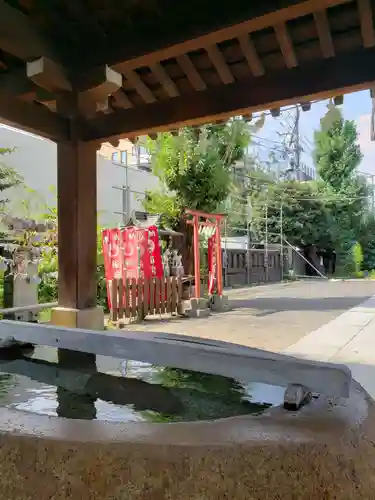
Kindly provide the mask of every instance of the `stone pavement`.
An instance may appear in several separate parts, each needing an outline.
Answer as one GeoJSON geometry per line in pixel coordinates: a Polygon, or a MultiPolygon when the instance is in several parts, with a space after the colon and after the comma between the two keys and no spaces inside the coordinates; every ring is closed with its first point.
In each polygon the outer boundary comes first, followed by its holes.
{"type": "Polygon", "coordinates": [[[314,281],[296,282],[285,284],[268,285],[246,289],[232,290],[228,292],[233,310],[225,313],[214,314],[207,318],[186,319],[165,317],[161,319],[157,317],[147,319],[141,324],[132,324],[130,330],[145,331],[168,332],[221,340],[274,351],[281,351],[294,344],[306,335],[353,307],[361,303],[375,294],[375,281],[342,282],[314,281]]]}
{"type": "Polygon", "coordinates": [[[346,365],[351,369],[353,378],[375,399],[375,295],[330,321],[302,338],[294,344],[283,350],[285,354],[294,355],[298,357],[341,363],[346,365]]]}

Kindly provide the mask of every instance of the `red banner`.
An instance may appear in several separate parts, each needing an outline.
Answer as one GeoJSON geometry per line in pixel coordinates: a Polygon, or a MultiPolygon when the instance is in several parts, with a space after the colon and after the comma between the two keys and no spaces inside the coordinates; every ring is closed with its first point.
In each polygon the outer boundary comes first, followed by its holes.
{"type": "Polygon", "coordinates": [[[163,276],[163,268],[160,247],[159,239],[158,234],[158,230],[156,226],[150,226],[148,229],[148,246],[150,258],[151,272],[151,277],[162,278],[163,276]]]}
{"type": "Polygon", "coordinates": [[[216,287],[217,271],[217,266],[216,243],[216,233],[208,239],[208,270],[209,274],[208,287],[208,292],[211,296],[214,292],[216,287]]]}
{"type": "Polygon", "coordinates": [[[159,278],[163,278],[163,269],[157,226],[151,226],[147,228],[130,227],[123,229],[105,229],[102,233],[102,242],[105,274],[107,285],[107,294],[109,306],[111,309],[110,285],[113,279],[140,278],[150,279],[154,277],[159,278]]]}
{"type": "Polygon", "coordinates": [[[121,231],[118,229],[108,229],[102,231],[102,237],[103,255],[105,274],[107,285],[107,294],[109,306],[111,308],[110,285],[112,280],[121,278],[123,274],[123,248],[121,231]]]}

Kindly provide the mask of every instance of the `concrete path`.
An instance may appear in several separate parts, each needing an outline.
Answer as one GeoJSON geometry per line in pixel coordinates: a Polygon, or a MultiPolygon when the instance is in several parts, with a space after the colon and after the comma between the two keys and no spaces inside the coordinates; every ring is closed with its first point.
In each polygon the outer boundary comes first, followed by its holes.
{"type": "Polygon", "coordinates": [[[375,296],[373,296],[319,328],[304,337],[294,344],[283,350],[284,353],[299,357],[341,363],[346,365],[351,369],[353,378],[359,382],[375,400],[375,296]]]}
{"type": "Polygon", "coordinates": [[[352,307],[356,306],[375,294],[375,281],[342,282],[312,281],[290,283],[286,285],[280,284],[263,286],[250,289],[241,289],[228,292],[233,310],[226,313],[215,314],[207,318],[201,319],[161,318],[151,318],[138,325],[132,325],[131,329],[141,331],[154,331],[176,333],[214,339],[218,339],[273,351],[281,351],[352,307]]]}

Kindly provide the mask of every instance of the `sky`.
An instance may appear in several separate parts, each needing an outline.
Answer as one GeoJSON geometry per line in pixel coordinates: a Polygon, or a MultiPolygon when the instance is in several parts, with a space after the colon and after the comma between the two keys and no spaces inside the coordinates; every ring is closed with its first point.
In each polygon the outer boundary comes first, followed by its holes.
{"type": "MultiPolygon", "coordinates": [[[[359,142],[363,155],[363,159],[359,169],[360,171],[375,175],[375,142],[370,142],[371,99],[369,90],[348,94],[344,96],[344,102],[341,108],[345,119],[356,121],[359,138],[359,142]]],[[[300,131],[301,143],[305,151],[301,160],[308,165],[312,165],[311,153],[313,146],[313,142],[314,130],[318,129],[320,125],[320,119],[326,114],[328,101],[327,100],[319,102],[312,103],[310,111],[301,112],[300,125],[300,131]]],[[[262,129],[258,132],[255,141],[258,141],[257,146],[264,151],[259,154],[262,158],[268,149],[273,147],[278,148],[277,141],[280,141],[279,133],[283,131],[282,123],[287,124],[293,122],[293,116],[294,110],[290,111],[283,111],[279,118],[275,118],[267,116],[265,124],[262,129]]]]}

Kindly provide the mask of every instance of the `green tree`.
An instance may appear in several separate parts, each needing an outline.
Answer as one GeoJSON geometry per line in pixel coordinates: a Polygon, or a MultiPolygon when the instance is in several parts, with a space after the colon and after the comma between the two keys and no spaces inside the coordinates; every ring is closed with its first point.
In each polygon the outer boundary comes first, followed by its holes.
{"type": "Polygon", "coordinates": [[[320,130],[315,133],[315,146],[314,155],[318,172],[324,183],[322,191],[330,200],[327,207],[331,214],[331,218],[334,222],[335,234],[334,243],[340,260],[343,265],[347,259],[351,260],[350,253],[353,244],[360,236],[368,211],[369,186],[364,178],[359,174],[357,169],[362,159],[362,154],[357,141],[358,137],[356,126],[353,121],[344,120],[340,113],[331,106],[326,116],[322,119],[320,130]]]}
{"type": "Polygon", "coordinates": [[[362,155],[360,148],[357,142],[358,136],[355,122],[346,120],[341,117],[333,122],[329,128],[322,128],[315,133],[315,159],[318,173],[325,183],[336,192],[343,192],[357,180],[357,168],[361,161],[362,155]]]}
{"type": "Polygon", "coordinates": [[[169,133],[162,133],[158,135],[156,140],[147,139],[147,146],[151,155],[154,174],[160,179],[160,189],[147,193],[145,204],[145,208],[148,212],[162,214],[162,219],[165,224],[183,233],[184,237],[181,243],[181,251],[186,272],[192,272],[192,237],[190,227],[186,225],[183,215],[184,208],[197,209],[208,212],[216,212],[221,204],[228,196],[231,184],[231,167],[238,161],[242,159],[246,148],[251,138],[251,131],[256,127],[262,126],[263,116],[260,121],[251,126],[241,119],[235,119],[222,124],[205,125],[199,128],[188,127],[182,128],[176,136],[169,133]]]}
{"type": "MultiPolygon", "coordinates": [[[[12,168],[6,165],[4,158],[7,155],[9,155],[14,152],[14,149],[6,148],[0,148],[0,192],[3,192],[10,188],[15,187],[22,184],[23,180],[21,176],[12,168]]],[[[4,211],[5,205],[9,202],[8,198],[0,198],[0,209],[4,211]]]]}
{"type": "Polygon", "coordinates": [[[267,186],[265,190],[252,193],[253,221],[252,225],[256,239],[262,241],[265,235],[267,225],[269,242],[280,243],[281,221],[283,236],[292,244],[298,246],[314,245],[327,247],[332,244],[333,221],[326,199],[322,197],[319,183],[312,181],[303,183],[295,181],[281,181],[267,186]]]}
{"type": "Polygon", "coordinates": [[[256,201],[258,197],[261,197],[261,193],[266,192],[269,186],[275,184],[276,180],[271,174],[263,169],[262,166],[257,164],[256,159],[250,158],[247,162],[246,168],[240,170],[236,169],[236,174],[230,187],[230,192],[220,211],[228,214],[227,221],[227,234],[235,235],[238,234],[243,235],[252,216],[252,206],[256,201]]]}

